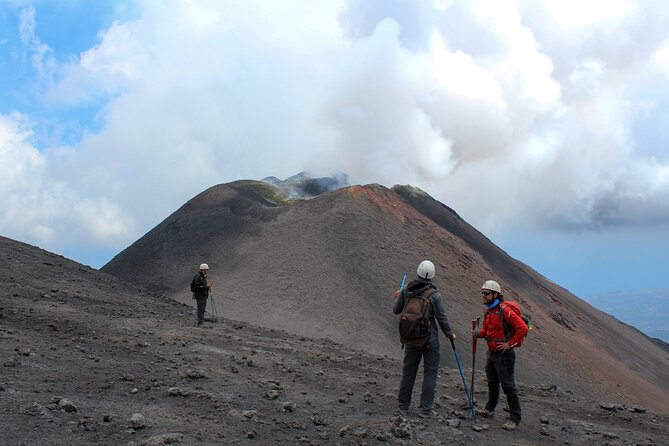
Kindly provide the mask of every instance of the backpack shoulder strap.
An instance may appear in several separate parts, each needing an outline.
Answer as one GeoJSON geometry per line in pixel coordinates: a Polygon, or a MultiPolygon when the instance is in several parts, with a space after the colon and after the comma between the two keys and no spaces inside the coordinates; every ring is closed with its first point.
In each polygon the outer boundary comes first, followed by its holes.
{"type": "MultiPolygon", "coordinates": [[[[433,314],[436,313],[433,305],[432,301],[429,300],[429,297],[438,291],[436,288],[428,288],[428,289],[424,291],[421,295],[428,303],[430,308],[432,306],[433,314]]],[[[427,312],[427,306],[426,305],[425,312],[427,312]]]]}
{"type": "Polygon", "coordinates": [[[426,301],[431,307],[432,305],[433,304],[429,301],[429,297],[437,291],[435,288],[429,288],[421,293],[421,294],[416,295],[406,298],[402,311],[402,313],[404,313],[411,299],[418,299],[426,301]]]}
{"type": "Polygon", "coordinates": [[[500,302],[498,305],[498,312],[497,312],[501,319],[501,321],[505,334],[505,342],[509,341],[511,337],[511,331],[509,327],[509,325],[504,314],[504,313],[506,309],[506,305],[503,306],[504,302],[500,302]]]}
{"type": "Polygon", "coordinates": [[[428,289],[424,291],[421,295],[425,298],[427,299],[433,294],[437,292],[437,289],[435,288],[428,288],[428,289]]]}

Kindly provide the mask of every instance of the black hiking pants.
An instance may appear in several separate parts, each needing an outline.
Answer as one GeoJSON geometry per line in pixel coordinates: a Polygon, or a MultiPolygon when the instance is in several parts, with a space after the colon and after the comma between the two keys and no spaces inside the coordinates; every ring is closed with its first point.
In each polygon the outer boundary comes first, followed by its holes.
{"type": "Polygon", "coordinates": [[[202,298],[198,297],[197,299],[196,297],[197,307],[197,326],[202,326],[204,322],[204,318],[205,314],[207,299],[206,297],[202,298]]]}
{"type": "Polygon", "coordinates": [[[425,348],[421,348],[413,347],[409,345],[405,345],[405,351],[403,365],[403,372],[399,390],[398,401],[400,410],[408,410],[411,400],[411,396],[419,366],[422,358],[424,368],[422,388],[419,410],[422,412],[428,412],[433,408],[440,358],[439,343],[437,338],[436,342],[432,339],[425,348]]]}
{"type": "Polygon", "coordinates": [[[499,399],[500,388],[500,384],[507,398],[507,402],[509,407],[510,419],[518,425],[521,420],[521,411],[520,402],[515,384],[514,374],[515,362],[515,353],[512,349],[505,352],[488,350],[485,369],[488,383],[488,391],[489,389],[488,401],[485,408],[490,411],[494,411],[499,399]]]}

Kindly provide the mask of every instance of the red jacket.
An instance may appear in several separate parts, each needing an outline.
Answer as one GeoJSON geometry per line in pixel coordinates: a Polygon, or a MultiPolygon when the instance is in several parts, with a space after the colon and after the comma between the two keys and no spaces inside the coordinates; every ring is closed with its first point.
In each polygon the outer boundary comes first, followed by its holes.
{"type": "Polygon", "coordinates": [[[506,341],[506,336],[499,308],[500,304],[501,306],[505,320],[509,329],[513,335],[509,341],[510,347],[517,347],[521,345],[528,330],[527,326],[520,316],[503,302],[489,310],[487,309],[484,316],[482,329],[479,332],[478,338],[485,338],[489,349],[494,350],[498,349],[497,344],[506,341]]]}

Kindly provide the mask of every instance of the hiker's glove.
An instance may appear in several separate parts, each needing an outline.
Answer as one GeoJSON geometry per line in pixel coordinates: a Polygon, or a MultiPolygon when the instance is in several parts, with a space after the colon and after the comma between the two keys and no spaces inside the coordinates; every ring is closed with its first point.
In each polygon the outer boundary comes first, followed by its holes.
{"type": "Polygon", "coordinates": [[[476,329],[474,331],[474,338],[479,338],[480,330],[476,329]]]}

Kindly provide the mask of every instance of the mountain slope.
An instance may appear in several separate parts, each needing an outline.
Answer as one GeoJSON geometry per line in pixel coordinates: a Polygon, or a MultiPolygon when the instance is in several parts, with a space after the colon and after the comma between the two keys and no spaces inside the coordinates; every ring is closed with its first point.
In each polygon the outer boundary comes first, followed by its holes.
{"type": "Polygon", "coordinates": [[[3,445],[20,446],[47,445],[126,445],[131,446],[240,444],[307,445],[414,444],[507,444],[511,435],[517,444],[588,445],[614,441],[621,444],[662,444],[669,434],[669,417],[634,406],[615,406],[608,400],[597,402],[550,385],[518,384],[523,404],[523,424],[513,435],[501,429],[503,418],[490,422],[489,429],[475,434],[470,428],[458,370],[441,368],[435,417],[424,419],[411,414],[407,418],[395,416],[397,387],[400,381],[401,363],[395,359],[373,355],[321,339],[312,339],[223,319],[203,329],[194,329],[191,308],[54,254],[0,236],[0,355],[3,365],[0,380],[0,425],[3,445]]]}
{"type": "MultiPolygon", "coordinates": [[[[519,301],[532,316],[536,326],[519,354],[517,376],[530,384],[549,382],[596,397],[613,397],[624,402],[636,401],[659,410],[669,410],[669,391],[665,385],[669,376],[669,355],[640,333],[602,313],[503,252],[444,205],[419,190],[402,185],[391,190],[378,185],[354,186],[323,194],[307,201],[283,202],[269,185],[248,180],[213,187],[198,195],[103,267],[104,271],[189,303],[188,285],[200,262],[208,262],[218,308],[226,317],[312,337],[327,337],[351,347],[399,358],[401,354],[390,293],[398,287],[403,270],[411,275],[422,258],[432,259],[437,267],[437,281],[462,349],[469,349],[470,320],[482,315],[479,284],[490,277],[500,281],[508,298],[519,301]]],[[[449,346],[442,343],[444,362],[453,367],[449,346]]],[[[462,355],[464,364],[470,364],[470,355],[462,355]]]]}

